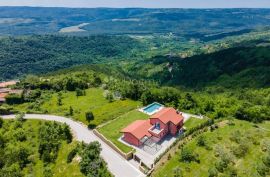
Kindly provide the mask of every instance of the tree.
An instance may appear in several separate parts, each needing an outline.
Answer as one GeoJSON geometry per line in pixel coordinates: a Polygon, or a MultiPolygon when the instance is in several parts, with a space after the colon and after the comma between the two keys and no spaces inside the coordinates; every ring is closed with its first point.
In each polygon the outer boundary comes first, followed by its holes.
{"type": "Polygon", "coordinates": [[[1,129],[4,123],[3,118],[0,117],[0,127],[1,129]]]}
{"type": "Polygon", "coordinates": [[[109,93],[106,94],[106,98],[109,102],[113,102],[114,96],[113,98],[113,94],[109,92],[109,93]]]}
{"type": "Polygon", "coordinates": [[[143,103],[143,105],[145,105],[149,104],[153,102],[153,98],[152,93],[148,90],[144,92],[143,93],[141,96],[141,100],[143,103]]]}
{"type": "Polygon", "coordinates": [[[0,169],[0,176],[3,177],[21,177],[23,176],[22,171],[20,168],[18,163],[15,163],[7,167],[6,165],[4,168],[0,169]]]}
{"type": "Polygon", "coordinates": [[[205,112],[213,112],[214,110],[215,105],[214,104],[212,101],[208,101],[206,104],[205,109],[204,107],[205,112]]]}
{"type": "Polygon", "coordinates": [[[78,148],[77,147],[73,149],[72,149],[68,155],[67,159],[67,163],[71,163],[73,159],[76,155],[78,152],[78,148]]]}
{"type": "Polygon", "coordinates": [[[182,177],[183,175],[181,169],[178,167],[177,167],[173,169],[173,176],[176,177],[182,177]]]}
{"type": "Polygon", "coordinates": [[[94,120],[94,114],[90,111],[89,111],[85,113],[86,120],[89,122],[93,120],[94,120]]]}
{"type": "Polygon", "coordinates": [[[180,156],[180,160],[184,162],[199,161],[198,156],[199,155],[194,153],[188,148],[184,148],[184,150],[183,148],[180,156]]]}
{"type": "Polygon", "coordinates": [[[95,74],[94,75],[94,86],[100,86],[102,83],[102,81],[100,77],[95,74]]]}
{"type": "Polygon", "coordinates": [[[10,111],[13,109],[11,107],[1,106],[0,107],[0,115],[10,114],[10,111]]]}
{"type": "Polygon", "coordinates": [[[62,125],[55,122],[47,122],[39,128],[39,139],[40,139],[39,143],[39,147],[38,151],[40,155],[40,158],[46,163],[50,163],[55,161],[57,157],[59,149],[61,145],[61,140],[66,140],[68,143],[72,141],[72,136],[70,132],[69,128],[66,124],[62,125]]]}
{"type": "Polygon", "coordinates": [[[16,94],[10,94],[5,97],[6,101],[6,103],[11,105],[15,104],[19,104],[23,103],[23,100],[22,95],[16,94]]]}
{"type": "MultiPolygon", "coordinates": [[[[0,148],[4,148],[6,141],[2,135],[0,135],[0,148]]],[[[0,163],[1,164],[1,163],[0,163]]],[[[0,166],[1,166],[1,165],[0,166]]]]}
{"type": "Polygon", "coordinates": [[[81,152],[80,153],[81,157],[80,166],[80,171],[85,175],[91,177],[109,177],[111,176],[107,169],[106,164],[102,158],[100,156],[101,148],[101,144],[100,146],[99,142],[93,142],[89,144],[84,144],[81,152]]]}
{"type": "Polygon", "coordinates": [[[62,105],[62,93],[60,91],[57,96],[57,105],[60,106],[62,105]]]}
{"type": "Polygon", "coordinates": [[[81,89],[77,88],[76,89],[76,95],[77,97],[85,95],[85,91],[81,89]]]}
{"type": "Polygon", "coordinates": [[[212,167],[208,169],[208,173],[209,177],[217,177],[218,175],[218,170],[214,167],[212,167]]]}
{"type": "Polygon", "coordinates": [[[15,116],[15,119],[21,122],[22,122],[26,119],[23,118],[25,117],[25,113],[22,112],[20,113],[15,116]]]}
{"type": "Polygon", "coordinates": [[[72,116],[73,116],[73,113],[74,111],[71,105],[69,108],[69,115],[72,116]]]}

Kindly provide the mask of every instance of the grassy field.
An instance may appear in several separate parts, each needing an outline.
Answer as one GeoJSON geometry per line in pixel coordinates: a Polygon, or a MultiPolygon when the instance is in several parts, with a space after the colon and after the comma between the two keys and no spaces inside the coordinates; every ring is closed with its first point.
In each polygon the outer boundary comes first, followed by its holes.
{"type": "MultiPolygon", "coordinates": [[[[99,125],[109,120],[111,120],[127,112],[136,108],[142,104],[137,101],[133,101],[128,99],[126,100],[118,100],[110,103],[103,95],[103,90],[98,88],[91,88],[86,90],[86,96],[77,97],[75,92],[66,92],[62,93],[62,104],[60,107],[57,103],[57,93],[49,94],[43,95],[44,98],[42,99],[44,103],[40,105],[39,110],[40,112],[45,113],[59,115],[64,116],[68,116],[70,107],[72,107],[74,111],[73,116],[69,116],[77,120],[81,121],[87,124],[89,123],[85,119],[85,111],[92,111],[95,117],[95,119],[90,123],[94,125],[99,125]]],[[[14,106],[16,110],[22,111],[29,110],[29,103],[25,103],[20,105],[14,106]]]]}
{"type": "MultiPolygon", "coordinates": [[[[270,131],[263,130],[258,128],[255,128],[252,123],[244,121],[234,120],[235,125],[226,125],[212,132],[207,132],[203,134],[210,149],[203,147],[197,145],[197,137],[188,143],[185,147],[189,148],[193,152],[197,153],[199,155],[200,163],[195,162],[185,163],[180,160],[180,150],[175,154],[171,154],[172,158],[163,165],[158,167],[153,176],[158,177],[164,177],[164,174],[169,177],[175,176],[173,170],[180,167],[183,176],[204,177],[208,177],[208,169],[215,166],[215,162],[217,161],[217,157],[215,155],[217,147],[223,148],[229,152],[231,152],[232,147],[237,145],[235,142],[230,139],[233,137],[231,136],[237,135],[242,138],[247,138],[247,143],[249,147],[246,155],[242,158],[234,157],[234,166],[237,170],[238,176],[259,176],[256,170],[256,166],[261,160],[263,153],[261,146],[262,142],[268,139],[269,140],[270,135],[270,131]],[[234,135],[232,133],[236,133],[234,135]]],[[[266,123],[258,125],[268,129],[270,129],[270,122],[266,122],[266,123]]],[[[219,176],[222,175],[219,172],[219,176]]],[[[226,176],[227,174],[222,174],[226,176]]]]}
{"type": "Polygon", "coordinates": [[[190,117],[184,124],[184,126],[188,129],[193,128],[199,125],[204,122],[205,122],[206,118],[204,121],[204,119],[200,119],[192,117],[190,117]]]}
{"type": "MultiPolygon", "coordinates": [[[[32,120],[28,120],[24,122],[21,128],[13,128],[18,125],[15,121],[11,120],[4,120],[4,126],[2,129],[4,133],[0,131],[3,136],[10,136],[14,137],[14,135],[18,129],[23,129],[27,137],[26,141],[22,141],[22,142],[9,139],[8,147],[14,147],[27,147],[31,152],[30,159],[31,157],[31,163],[24,168],[22,172],[27,176],[44,177],[43,170],[44,172],[44,162],[39,159],[38,146],[38,132],[40,127],[45,121],[32,120]]],[[[68,154],[78,143],[74,141],[69,144],[63,141],[60,148],[55,164],[50,164],[52,170],[53,176],[59,177],[62,176],[67,176],[82,177],[84,176],[80,171],[78,162],[74,161],[68,164],[66,162],[68,154]]]]}
{"type": "Polygon", "coordinates": [[[132,111],[127,113],[121,116],[115,120],[98,129],[100,133],[101,133],[107,138],[111,141],[119,148],[124,152],[129,152],[133,149],[131,147],[127,146],[117,140],[119,139],[117,138],[121,137],[122,133],[119,132],[125,127],[131,123],[136,120],[143,119],[141,120],[148,119],[149,117],[149,116],[143,113],[136,110],[134,110],[132,111]]]}

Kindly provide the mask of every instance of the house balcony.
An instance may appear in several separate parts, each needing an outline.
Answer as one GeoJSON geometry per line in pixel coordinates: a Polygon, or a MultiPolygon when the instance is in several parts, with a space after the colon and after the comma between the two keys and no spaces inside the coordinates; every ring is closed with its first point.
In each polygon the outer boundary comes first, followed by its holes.
{"type": "Polygon", "coordinates": [[[148,132],[154,136],[159,138],[163,136],[164,135],[163,131],[164,133],[164,129],[160,129],[160,128],[154,125],[147,131],[150,131],[148,132]]]}

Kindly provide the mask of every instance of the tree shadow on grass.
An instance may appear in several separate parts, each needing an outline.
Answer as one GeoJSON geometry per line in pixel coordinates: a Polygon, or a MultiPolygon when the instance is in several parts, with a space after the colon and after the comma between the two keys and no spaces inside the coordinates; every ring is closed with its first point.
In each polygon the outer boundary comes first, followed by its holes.
{"type": "Polygon", "coordinates": [[[91,129],[95,129],[96,127],[96,125],[94,124],[88,124],[88,128],[91,129]]]}

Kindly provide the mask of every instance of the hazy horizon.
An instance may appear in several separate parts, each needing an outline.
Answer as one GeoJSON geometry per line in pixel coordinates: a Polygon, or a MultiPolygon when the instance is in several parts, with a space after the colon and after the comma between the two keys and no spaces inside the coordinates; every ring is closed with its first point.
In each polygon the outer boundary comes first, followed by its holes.
{"type": "Polygon", "coordinates": [[[41,7],[56,7],[79,8],[204,8],[202,9],[209,8],[270,8],[270,0],[236,0],[238,1],[232,0],[205,0],[201,1],[197,0],[170,0],[169,2],[164,0],[101,0],[97,1],[81,0],[56,0],[58,1],[52,0],[0,0],[0,6],[18,6],[41,7]]]}

